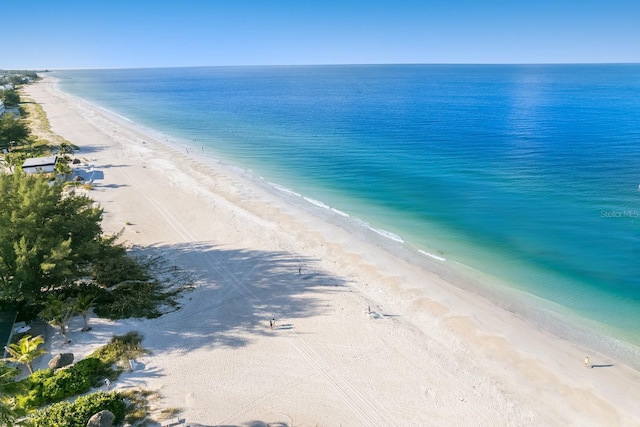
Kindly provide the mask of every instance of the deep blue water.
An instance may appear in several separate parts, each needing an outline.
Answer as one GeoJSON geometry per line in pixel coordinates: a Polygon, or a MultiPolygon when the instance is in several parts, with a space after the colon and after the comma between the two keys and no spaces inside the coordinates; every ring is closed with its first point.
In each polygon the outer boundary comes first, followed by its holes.
{"type": "Polygon", "coordinates": [[[381,65],[363,66],[243,67],[58,71],[62,89],[96,103],[191,146],[240,165],[272,181],[401,237],[407,245],[477,269],[549,302],[560,311],[599,322],[594,327],[601,332],[640,346],[640,65],[381,65]]]}

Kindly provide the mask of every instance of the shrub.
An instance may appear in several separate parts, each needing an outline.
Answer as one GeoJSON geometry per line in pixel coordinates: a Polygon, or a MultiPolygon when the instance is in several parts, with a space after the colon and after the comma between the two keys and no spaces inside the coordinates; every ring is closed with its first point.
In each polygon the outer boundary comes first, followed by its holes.
{"type": "Polygon", "coordinates": [[[112,371],[110,368],[110,364],[107,364],[96,358],[88,357],[78,362],[72,367],[75,374],[88,379],[90,386],[99,386],[104,378],[112,375],[112,371]]]}
{"type": "Polygon", "coordinates": [[[25,394],[18,395],[16,398],[16,406],[19,408],[23,408],[28,409],[40,406],[43,402],[43,397],[44,395],[43,390],[45,382],[50,378],[55,375],[54,371],[50,369],[43,369],[35,372],[23,380],[21,381],[28,392],[25,394]]]}
{"type": "Polygon", "coordinates": [[[97,283],[108,288],[127,281],[144,281],[149,280],[150,276],[145,268],[134,258],[128,256],[125,247],[115,243],[117,235],[112,237],[103,239],[97,258],[93,264],[93,277],[97,283]]]}
{"type": "Polygon", "coordinates": [[[167,299],[158,282],[127,282],[121,284],[116,288],[106,293],[97,299],[96,304],[95,311],[98,316],[113,319],[119,319],[132,317],[139,318],[156,318],[162,315],[161,307],[167,299]]]}
{"type": "Polygon", "coordinates": [[[101,391],[80,397],[72,403],[67,401],[56,403],[36,412],[25,420],[24,424],[30,427],[85,427],[89,419],[95,414],[103,410],[110,410],[115,416],[114,424],[122,423],[126,410],[126,405],[121,395],[116,392],[105,393],[101,391]]]}
{"type": "Polygon", "coordinates": [[[155,318],[170,310],[176,310],[179,306],[177,300],[182,293],[193,289],[194,275],[181,270],[160,257],[128,257],[123,247],[119,246],[105,247],[102,251],[110,256],[101,256],[102,261],[94,264],[94,276],[97,282],[109,289],[97,296],[94,308],[96,315],[112,319],[117,319],[133,317],[140,318],[155,318]]]}
{"type": "Polygon", "coordinates": [[[55,372],[50,369],[41,370],[31,375],[24,380],[29,388],[29,392],[25,395],[18,397],[19,406],[26,409],[36,408],[46,403],[58,402],[69,397],[84,393],[90,390],[92,386],[98,386],[103,378],[110,377],[114,374],[109,364],[105,364],[97,358],[87,358],[78,362],[74,365],[68,368],[55,372]]]}
{"type": "Polygon", "coordinates": [[[139,332],[132,331],[124,335],[113,337],[108,344],[100,348],[90,355],[90,357],[97,358],[105,365],[110,366],[126,358],[132,358],[148,352],[141,347],[141,344],[143,337],[139,332]]]}

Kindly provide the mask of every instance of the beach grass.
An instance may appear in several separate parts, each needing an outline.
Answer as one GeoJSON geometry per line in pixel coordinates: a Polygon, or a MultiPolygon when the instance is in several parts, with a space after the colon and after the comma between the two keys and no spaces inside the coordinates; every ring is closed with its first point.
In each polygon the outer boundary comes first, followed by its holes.
{"type": "Polygon", "coordinates": [[[63,143],[67,143],[77,151],[78,147],[72,144],[67,140],[58,134],[52,131],[48,117],[41,105],[21,91],[21,106],[24,110],[26,119],[33,138],[33,147],[37,152],[41,152],[44,146],[58,146],[63,143]]]}

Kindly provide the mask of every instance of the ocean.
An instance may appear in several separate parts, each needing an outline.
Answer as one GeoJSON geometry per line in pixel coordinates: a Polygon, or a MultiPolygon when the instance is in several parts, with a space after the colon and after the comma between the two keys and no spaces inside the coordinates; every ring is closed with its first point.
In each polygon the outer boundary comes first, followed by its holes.
{"type": "Polygon", "coordinates": [[[223,67],[55,71],[61,89],[162,134],[180,146],[240,167],[279,195],[412,262],[425,266],[562,336],[631,359],[640,346],[640,65],[613,64],[609,65],[399,65],[223,67]]]}

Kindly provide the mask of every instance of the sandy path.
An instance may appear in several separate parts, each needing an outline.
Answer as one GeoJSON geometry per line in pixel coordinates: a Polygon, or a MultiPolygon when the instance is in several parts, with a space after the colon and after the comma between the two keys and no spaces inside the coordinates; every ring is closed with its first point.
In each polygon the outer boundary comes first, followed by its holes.
{"type": "MultiPolygon", "coordinates": [[[[93,318],[93,331],[81,334],[79,318],[70,332],[73,343],[64,349],[82,356],[115,334],[137,329],[145,335],[144,346],[154,352],[140,361],[139,369],[119,379],[115,387],[141,386],[162,392],[164,406],[183,408],[182,416],[192,425],[246,425],[255,422],[295,425],[475,425],[640,425],[640,411],[635,398],[640,395],[640,374],[626,366],[533,328],[530,324],[476,296],[452,286],[434,274],[405,263],[274,197],[231,168],[170,147],[125,121],[57,91],[50,79],[25,89],[45,109],[54,131],[82,148],[78,155],[93,166],[95,188],[90,195],[105,208],[104,230],[111,233],[124,229],[123,238],[150,254],[162,254],[199,277],[197,290],[187,295],[182,309],[155,320],[111,322],[93,318]],[[614,366],[587,370],[581,364],[587,353],[595,364],[614,366]],[[269,319],[276,319],[276,328],[269,328],[269,319]]],[[[64,348],[56,337],[51,344],[53,354],[64,348]]]]}

